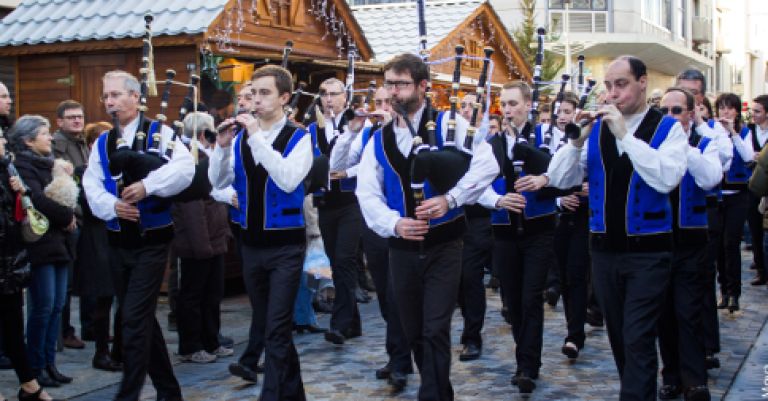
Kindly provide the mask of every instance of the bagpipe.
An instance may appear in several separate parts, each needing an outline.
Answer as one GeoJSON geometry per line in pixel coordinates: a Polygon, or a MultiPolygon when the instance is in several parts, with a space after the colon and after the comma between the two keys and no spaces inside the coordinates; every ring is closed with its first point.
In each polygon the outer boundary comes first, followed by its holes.
{"type": "MultiPolygon", "coordinates": [[[[145,15],[145,35],[143,39],[141,76],[141,86],[138,125],[132,148],[122,137],[117,111],[111,111],[113,122],[113,129],[107,133],[107,147],[110,173],[118,185],[118,194],[124,188],[147,177],[151,172],[157,170],[171,160],[176,140],[182,137],[184,129],[183,120],[190,110],[197,111],[197,85],[200,77],[192,74],[189,83],[181,83],[174,81],[176,72],[170,69],[166,71],[165,87],[161,99],[161,107],[155,121],[151,121],[146,118],[148,96],[156,92],[154,81],[154,71],[151,41],[152,37],[151,24],[154,18],[150,15],[145,15]],[[188,87],[188,92],[180,108],[178,120],[174,121],[172,139],[167,143],[165,152],[161,152],[162,130],[167,120],[166,114],[173,84],[188,87]]],[[[201,166],[197,161],[197,140],[191,140],[191,147],[196,166],[195,175],[191,184],[184,191],[166,200],[173,201],[184,201],[203,198],[210,193],[211,186],[207,176],[207,163],[201,166]]]]}

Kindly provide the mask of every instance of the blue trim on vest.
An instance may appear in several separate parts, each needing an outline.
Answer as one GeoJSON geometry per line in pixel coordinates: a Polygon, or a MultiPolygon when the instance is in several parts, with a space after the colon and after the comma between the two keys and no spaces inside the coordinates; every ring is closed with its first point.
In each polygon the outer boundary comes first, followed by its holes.
{"type": "Polygon", "coordinates": [[[709,119],[708,121],[707,119],[707,124],[709,127],[710,128],[714,128],[715,124],[715,120],[713,119],[709,119]]]}
{"type": "MultiPolygon", "coordinates": [[[[263,206],[264,204],[264,230],[273,230],[303,228],[305,223],[302,211],[305,192],[303,185],[298,185],[293,192],[287,193],[278,187],[271,177],[267,176],[265,184],[263,206]],[[297,209],[299,213],[294,213],[297,209]]],[[[248,201],[249,191],[249,179],[245,170],[242,155],[242,141],[245,133],[242,129],[236,136],[234,144],[234,164],[235,177],[233,185],[237,195],[240,208],[239,213],[235,214],[235,223],[239,224],[243,229],[248,229],[248,221],[249,205],[248,201]]],[[[292,135],[287,144],[282,156],[287,157],[307,132],[297,128],[292,135]]],[[[230,209],[230,217],[235,212],[230,209]]]]}
{"type": "MultiPolygon", "coordinates": [[[[635,170],[630,177],[625,214],[625,225],[628,236],[637,235],[645,235],[672,232],[672,212],[668,194],[659,193],[645,182],[635,170]],[[648,216],[661,215],[665,217],[658,219],[650,218],[648,216]]],[[[590,222],[590,230],[594,233],[606,233],[605,219],[606,183],[606,172],[602,157],[600,142],[602,122],[599,118],[590,133],[588,149],[588,162],[590,222]]],[[[651,148],[658,149],[666,138],[677,120],[668,116],[664,116],[658,125],[649,144],[651,148]]]]}
{"type": "MultiPolygon", "coordinates": [[[[725,179],[727,183],[747,183],[752,175],[752,171],[748,166],[747,162],[744,160],[736,149],[734,144],[733,149],[733,159],[730,168],[726,174],[725,179]]],[[[740,136],[743,140],[750,131],[748,127],[745,126],[741,128],[740,136]]],[[[752,143],[746,143],[746,146],[752,146],[752,143]]]]}
{"type": "Polygon", "coordinates": [[[542,124],[537,124],[535,128],[535,147],[538,148],[543,144],[542,124]]]}
{"type": "MultiPolygon", "coordinates": [[[[697,185],[694,177],[687,170],[679,187],[678,218],[678,226],[681,228],[707,228],[706,199],[707,192],[697,185]]],[[[702,154],[710,142],[710,138],[702,137],[697,147],[702,154]]]]}
{"type": "MultiPolygon", "coordinates": [[[[388,159],[384,150],[382,130],[378,130],[374,135],[374,150],[376,158],[383,171],[383,183],[382,188],[389,208],[398,212],[401,217],[407,217],[405,192],[401,185],[401,178],[388,159]]],[[[464,210],[461,206],[449,210],[444,216],[438,219],[429,219],[429,226],[434,227],[454,220],[464,215],[464,210]]],[[[424,189],[425,200],[436,195],[429,184],[425,182],[424,189]]]]}
{"type": "MultiPolygon", "coordinates": [[[[150,196],[138,202],[137,206],[140,214],[140,225],[143,230],[149,230],[166,227],[172,224],[172,219],[170,211],[170,203],[155,197],[150,196]]],[[[109,168],[109,162],[107,148],[107,143],[108,131],[101,134],[96,143],[99,154],[102,169],[104,177],[103,184],[106,191],[117,197],[119,196],[117,192],[117,183],[112,177],[109,168]]],[[[109,230],[119,232],[121,228],[117,217],[106,222],[106,225],[109,230]]]]}
{"type": "Polygon", "coordinates": [[[362,144],[361,148],[360,150],[362,155],[362,152],[369,141],[373,136],[374,132],[370,132],[372,127],[364,127],[362,134],[361,132],[362,138],[361,137],[362,144]]]}
{"type": "MultiPolygon", "coordinates": [[[[521,193],[526,199],[526,204],[522,214],[526,220],[556,213],[556,202],[555,198],[550,198],[543,200],[538,199],[536,192],[525,191],[521,193]]],[[[510,212],[505,209],[494,210],[491,213],[492,224],[497,225],[511,225],[510,212]]],[[[505,195],[507,192],[506,178],[502,176],[498,176],[492,183],[493,190],[499,195],[505,195]]],[[[520,176],[525,176],[524,170],[520,176]]]]}

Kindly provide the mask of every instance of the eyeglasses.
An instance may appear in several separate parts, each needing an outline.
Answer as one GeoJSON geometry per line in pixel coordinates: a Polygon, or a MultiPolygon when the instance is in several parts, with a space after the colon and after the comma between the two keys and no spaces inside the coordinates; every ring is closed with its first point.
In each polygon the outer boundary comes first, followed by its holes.
{"type": "Polygon", "coordinates": [[[82,120],[84,119],[84,115],[80,114],[78,115],[72,115],[64,116],[63,118],[70,121],[78,120],[82,120]]]}
{"type": "Polygon", "coordinates": [[[336,97],[341,95],[345,92],[332,92],[320,91],[319,94],[322,97],[327,97],[325,96],[332,97],[336,97]]]}
{"type": "Polygon", "coordinates": [[[659,110],[663,113],[661,114],[667,115],[671,110],[671,114],[674,115],[681,114],[681,113],[686,110],[682,107],[680,106],[672,106],[671,108],[667,107],[660,107],[659,110]]]}
{"type": "Polygon", "coordinates": [[[116,99],[125,95],[126,95],[126,92],[120,92],[114,91],[116,92],[111,92],[105,93],[101,96],[101,100],[102,102],[106,101],[110,99],[116,99]]]}
{"type": "Polygon", "coordinates": [[[390,89],[397,88],[395,89],[402,90],[415,83],[412,81],[384,81],[383,86],[384,88],[389,90],[390,89]]]}

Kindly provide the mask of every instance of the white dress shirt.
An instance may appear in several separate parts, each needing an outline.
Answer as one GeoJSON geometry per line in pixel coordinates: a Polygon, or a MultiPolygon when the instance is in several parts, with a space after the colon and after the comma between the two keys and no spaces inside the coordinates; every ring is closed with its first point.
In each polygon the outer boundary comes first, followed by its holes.
{"type": "MultiPolygon", "coordinates": [[[[233,198],[236,193],[235,188],[231,185],[220,190],[219,188],[213,187],[210,193],[211,197],[218,202],[224,203],[228,205],[233,206],[233,198]]],[[[210,159],[213,153],[214,148],[206,148],[196,139],[193,140],[198,143],[198,147],[200,151],[204,152],[209,159],[209,167],[210,165],[210,159]]]]}
{"type": "Polygon", "coordinates": [[[755,124],[755,129],[757,138],[757,142],[761,150],[765,145],[768,138],[768,129],[764,129],[759,125],[755,124]]]}
{"type": "MultiPolygon", "coordinates": [[[[551,155],[554,155],[559,148],[560,142],[562,137],[564,137],[564,133],[555,125],[552,130],[551,138],[551,142],[549,142],[555,146],[550,146],[549,150],[548,150],[551,155]]],[[[550,124],[541,124],[541,138],[544,142],[544,136],[549,128],[550,124]]]]}
{"type": "MultiPolygon", "coordinates": [[[[647,184],[660,193],[668,193],[678,186],[686,170],[686,158],[679,156],[687,154],[687,136],[679,122],[675,123],[665,139],[657,149],[653,149],[648,143],[634,136],[648,110],[641,113],[624,116],[627,129],[627,133],[622,140],[615,139],[619,155],[627,154],[633,166],[634,170],[647,184]]],[[[581,149],[570,143],[561,148],[554,156],[550,163],[548,170],[549,182],[548,186],[565,189],[581,184],[587,170],[588,140],[581,149]]]]}
{"type": "MultiPolygon", "coordinates": [[[[383,169],[375,156],[373,140],[365,147],[359,166],[357,187],[356,192],[366,224],[381,237],[396,237],[395,227],[401,217],[399,212],[388,207],[386,198],[383,192],[383,169]]],[[[473,148],[473,156],[468,171],[448,193],[455,199],[458,206],[474,203],[486,188],[498,174],[499,168],[489,144],[484,141],[474,141],[473,148]]],[[[396,119],[392,123],[398,149],[405,158],[412,152],[413,138],[407,127],[398,127],[396,119]]],[[[456,137],[457,147],[463,148],[468,122],[460,116],[456,116],[456,137]]],[[[445,138],[447,131],[447,122],[448,115],[444,112],[440,135],[445,138]]],[[[413,126],[417,127],[424,110],[424,106],[416,113],[412,121],[413,126]]]]}
{"type": "Polygon", "coordinates": [[[720,161],[718,144],[714,140],[710,140],[703,152],[696,147],[688,145],[687,150],[687,171],[693,176],[694,180],[699,187],[705,190],[709,190],[715,187],[721,182],[723,174],[722,166],[720,161]]]}
{"type": "MultiPolygon", "coordinates": [[[[195,169],[191,154],[181,141],[177,139],[173,148],[172,158],[168,163],[153,171],[142,180],[147,196],[169,197],[177,194],[189,186],[192,181],[195,169]]],[[[104,175],[99,151],[92,151],[89,157],[88,166],[83,176],[83,185],[88,203],[94,215],[103,220],[108,221],[116,218],[115,205],[119,198],[106,191],[103,184],[104,175]]],[[[123,129],[122,138],[128,146],[132,147],[138,124],[138,116],[123,129]]],[[[160,150],[163,155],[173,137],[173,130],[162,124],[160,150]]]]}
{"type": "MultiPolygon", "coordinates": [[[[362,147],[362,135],[360,135],[366,127],[370,127],[373,125],[367,119],[359,130],[355,131],[351,130],[348,124],[344,126],[344,131],[338,137],[334,146],[331,150],[329,161],[329,172],[334,171],[345,171],[348,177],[352,177],[356,176],[357,165],[359,161],[361,150],[355,148],[362,147]],[[357,154],[357,157],[350,157],[351,152],[357,154]]],[[[328,128],[326,128],[326,133],[328,132],[328,128]]]]}
{"type": "MultiPolygon", "coordinates": [[[[261,164],[278,187],[283,191],[287,193],[293,192],[304,179],[311,168],[313,159],[312,152],[311,139],[309,133],[300,139],[292,151],[285,157],[273,148],[272,144],[286,124],[287,119],[283,116],[280,120],[266,131],[260,126],[259,131],[247,137],[247,142],[250,147],[254,162],[257,166],[261,164]]],[[[234,168],[233,145],[223,148],[217,144],[212,154],[208,174],[214,188],[223,189],[229,186],[233,183],[235,175],[234,168]]]]}
{"type": "Polygon", "coordinates": [[[700,135],[711,138],[718,148],[718,153],[722,166],[722,171],[729,171],[733,156],[733,145],[726,130],[719,122],[715,122],[714,127],[710,128],[706,121],[705,121],[696,127],[696,130],[700,135]]]}

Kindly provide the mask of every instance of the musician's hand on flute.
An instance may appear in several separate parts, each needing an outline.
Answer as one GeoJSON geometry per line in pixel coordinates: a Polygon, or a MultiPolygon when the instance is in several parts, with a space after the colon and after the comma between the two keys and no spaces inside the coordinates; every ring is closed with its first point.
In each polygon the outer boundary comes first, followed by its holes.
{"type": "Polygon", "coordinates": [[[526,201],[525,197],[523,195],[516,193],[508,193],[499,198],[496,204],[497,208],[502,208],[513,212],[518,213],[522,212],[525,207],[526,201]]]}
{"type": "Polygon", "coordinates": [[[570,140],[573,145],[578,148],[582,148],[584,144],[589,137],[595,120],[597,116],[597,112],[583,110],[578,112],[574,119],[574,123],[579,127],[580,131],[579,137],[575,139],[570,140]]]}
{"type": "Polygon", "coordinates": [[[382,110],[372,110],[374,111],[368,112],[369,116],[377,120],[381,121],[382,125],[386,125],[388,123],[393,119],[392,113],[382,110]]]}
{"type": "Polygon", "coordinates": [[[414,241],[423,241],[429,229],[428,222],[424,220],[419,220],[405,217],[398,220],[395,227],[396,234],[403,239],[414,241]]]}
{"type": "Polygon", "coordinates": [[[130,221],[137,222],[139,218],[139,211],[137,207],[126,202],[122,200],[118,200],[115,204],[115,211],[118,217],[122,219],[130,221]]]}
{"type": "Polygon", "coordinates": [[[330,172],[330,179],[335,180],[337,180],[347,178],[347,174],[346,171],[334,171],[330,172]]]}
{"type": "Polygon", "coordinates": [[[217,138],[216,142],[220,147],[225,148],[230,146],[235,134],[234,132],[235,122],[235,118],[228,118],[221,123],[217,128],[217,138]]]}
{"type": "Polygon", "coordinates": [[[132,204],[136,203],[143,199],[147,196],[146,190],[142,181],[138,181],[123,189],[121,196],[124,202],[132,204]]]}
{"type": "Polygon", "coordinates": [[[440,195],[423,201],[415,210],[416,218],[420,220],[427,220],[440,218],[446,214],[448,210],[448,201],[444,195],[440,195]]]}
{"type": "Polygon", "coordinates": [[[567,210],[571,211],[575,211],[579,206],[580,202],[578,196],[574,194],[566,196],[560,198],[560,205],[567,210]]]}
{"type": "Polygon", "coordinates": [[[354,132],[360,131],[363,127],[368,116],[368,114],[365,109],[361,107],[355,110],[355,116],[349,123],[349,129],[354,132]]]}
{"type": "Polygon", "coordinates": [[[533,192],[537,191],[547,185],[549,181],[548,177],[545,175],[527,175],[522,177],[515,181],[514,185],[515,191],[520,192],[533,192]]]}
{"type": "Polygon", "coordinates": [[[247,131],[249,136],[250,136],[259,131],[258,119],[249,113],[244,113],[236,116],[235,121],[241,124],[241,126],[245,127],[247,131]]]}
{"type": "Polygon", "coordinates": [[[724,128],[725,128],[729,135],[730,136],[732,136],[736,134],[734,126],[734,121],[731,119],[724,118],[720,118],[719,121],[724,128]]]}
{"type": "Polygon", "coordinates": [[[597,115],[601,116],[616,139],[621,140],[623,139],[627,132],[626,124],[623,116],[616,106],[612,104],[607,104],[597,111],[597,115]]]}

